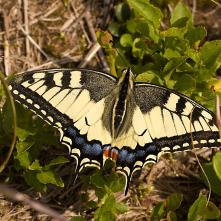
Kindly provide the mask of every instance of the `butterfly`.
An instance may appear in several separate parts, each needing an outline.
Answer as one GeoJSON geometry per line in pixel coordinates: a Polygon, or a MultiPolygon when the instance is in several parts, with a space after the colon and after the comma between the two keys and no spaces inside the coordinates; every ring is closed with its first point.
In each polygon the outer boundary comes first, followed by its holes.
{"type": "Polygon", "coordinates": [[[197,148],[208,147],[219,147],[221,143],[218,127],[216,126],[214,114],[210,111],[189,98],[181,94],[163,87],[147,83],[134,82],[134,75],[129,67],[122,72],[122,76],[118,79],[106,73],[85,69],[51,69],[26,72],[15,76],[10,83],[9,88],[15,100],[33,111],[45,121],[60,131],[60,141],[69,148],[70,156],[76,159],[76,175],[84,168],[88,166],[92,166],[100,168],[104,165],[105,160],[109,158],[116,162],[116,171],[121,173],[126,177],[125,193],[127,193],[129,185],[132,175],[136,170],[140,170],[146,163],[155,163],[158,159],[161,152],[170,152],[181,151],[192,149],[193,146],[197,148]]]}

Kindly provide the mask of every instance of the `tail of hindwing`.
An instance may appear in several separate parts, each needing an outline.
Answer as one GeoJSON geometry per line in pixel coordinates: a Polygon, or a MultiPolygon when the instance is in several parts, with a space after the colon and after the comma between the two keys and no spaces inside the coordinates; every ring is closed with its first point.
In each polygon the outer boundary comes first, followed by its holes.
{"type": "Polygon", "coordinates": [[[134,172],[138,170],[141,170],[145,164],[150,163],[156,163],[157,161],[158,148],[152,143],[151,143],[149,144],[148,144],[144,147],[138,146],[133,150],[128,147],[124,147],[118,151],[118,155],[116,163],[116,171],[124,175],[126,179],[125,184],[125,188],[124,190],[126,195],[129,188],[130,181],[134,172]]]}
{"type": "Polygon", "coordinates": [[[61,142],[69,148],[69,152],[71,156],[71,157],[75,158],[76,162],[76,174],[78,174],[84,168],[88,166],[96,167],[98,168],[102,167],[103,163],[103,157],[102,146],[100,142],[96,141],[88,141],[86,137],[86,135],[81,135],[78,130],[74,127],[70,126],[64,129],[63,128],[63,133],[61,133],[61,142]]]}

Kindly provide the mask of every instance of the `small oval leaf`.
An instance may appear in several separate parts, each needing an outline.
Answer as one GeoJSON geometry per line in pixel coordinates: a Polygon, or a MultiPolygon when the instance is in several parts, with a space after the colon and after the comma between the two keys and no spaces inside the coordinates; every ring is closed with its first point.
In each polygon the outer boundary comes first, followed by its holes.
{"type": "Polygon", "coordinates": [[[221,152],[218,152],[218,154],[217,152],[213,158],[212,163],[213,163],[213,167],[217,176],[220,180],[221,182],[221,152]]]}

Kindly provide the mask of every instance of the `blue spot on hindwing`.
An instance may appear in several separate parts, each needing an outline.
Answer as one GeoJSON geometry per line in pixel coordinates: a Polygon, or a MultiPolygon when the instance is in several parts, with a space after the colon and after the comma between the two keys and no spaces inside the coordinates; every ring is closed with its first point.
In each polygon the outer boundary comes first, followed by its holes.
{"type": "Polygon", "coordinates": [[[156,153],[157,151],[157,149],[155,145],[151,145],[147,147],[147,152],[150,153],[156,153]]]}
{"type": "Polygon", "coordinates": [[[92,153],[92,149],[91,145],[87,144],[84,144],[82,148],[82,153],[87,155],[91,155],[92,153]]]}
{"type": "Polygon", "coordinates": [[[119,154],[118,159],[121,161],[125,161],[127,157],[128,153],[128,151],[123,149],[124,150],[119,151],[119,154]]]}
{"type": "Polygon", "coordinates": [[[126,161],[130,164],[135,162],[135,154],[133,153],[129,153],[127,156],[126,161]]]}
{"type": "Polygon", "coordinates": [[[145,151],[143,150],[137,150],[136,153],[137,158],[141,158],[145,157],[145,151]]]}
{"type": "Polygon", "coordinates": [[[68,127],[66,131],[68,136],[72,138],[75,138],[77,134],[76,128],[75,130],[73,127],[68,127]]]}
{"type": "Polygon", "coordinates": [[[83,137],[76,137],[75,140],[75,144],[77,145],[81,145],[85,143],[85,141],[83,137]]]}
{"type": "Polygon", "coordinates": [[[101,145],[97,143],[96,143],[92,145],[93,154],[96,156],[101,155],[99,154],[103,154],[102,153],[101,145]]]}

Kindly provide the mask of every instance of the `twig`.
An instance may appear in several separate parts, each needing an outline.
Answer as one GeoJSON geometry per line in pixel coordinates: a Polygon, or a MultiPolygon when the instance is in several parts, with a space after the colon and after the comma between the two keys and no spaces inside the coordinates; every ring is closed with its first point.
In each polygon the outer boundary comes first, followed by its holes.
{"type": "Polygon", "coordinates": [[[42,13],[43,15],[38,18],[34,18],[30,23],[30,25],[32,25],[36,23],[40,20],[46,18],[53,13],[60,7],[61,3],[61,1],[56,1],[54,2],[49,6],[47,11],[46,13],[42,13]]]}
{"type": "Polygon", "coordinates": [[[84,68],[88,63],[94,56],[101,47],[98,43],[95,43],[88,52],[84,59],[83,60],[79,65],[78,67],[80,68],[84,68]]]}
{"type": "MultiPolygon", "coordinates": [[[[78,24],[82,19],[85,15],[85,11],[84,11],[79,15],[78,15],[76,20],[72,23],[72,28],[78,24]]],[[[66,30],[69,26],[66,26],[64,30],[63,28],[62,31],[66,30]]],[[[71,25],[71,24],[70,23],[70,25],[71,25]]]]}
{"type": "Polygon", "coordinates": [[[221,7],[221,4],[214,0],[211,0],[213,3],[220,7],[221,7]]]}
{"type": "Polygon", "coordinates": [[[221,7],[221,5],[219,6],[218,6],[214,9],[210,11],[204,15],[206,17],[211,16],[218,11],[221,7]]]}
{"type": "Polygon", "coordinates": [[[82,19],[86,17],[85,16],[87,13],[87,9],[85,10],[79,15],[77,11],[74,6],[73,2],[71,2],[71,7],[74,13],[76,18],[77,18],[72,26],[72,29],[76,24],[80,24],[80,25],[82,29],[86,39],[89,45],[89,47],[91,46],[91,42],[88,36],[84,26],[82,22],[82,19]]]}
{"type": "Polygon", "coordinates": [[[89,12],[86,12],[85,16],[85,20],[89,30],[91,37],[94,42],[98,40],[97,39],[95,31],[93,25],[91,21],[91,18],[89,17],[91,17],[89,12]]]}
{"type": "Polygon", "coordinates": [[[30,49],[29,38],[28,39],[29,34],[29,30],[28,19],[28,0],[23,0],[24,12],[24,25],[25,29],[24,27],[26,33],[28,34],[26,36],[25,34],[25,38],[26,52],[26,56],[28,57],[30,49]]]}
{"type": "Polygon", "coordinates": [[[114,9],[114,4],[115,0],[106,0],[104,1],[103,2],[103,6],[102,4],[103,9],[102,14],[102,20],[99,25],[99,26],[102,30],[106,30],[108,25],[110,22],[113,15],[114,9]]]}
{"type": "Polygon", "coordinates": [[[195,0],[193,0],[192,13],[192,20],[194,21],[195,14],[196,12],[197,1],[195,0]]]}
{"type": "Polygon", "coordinates": [[[59,213],[56,211],[50,208],[46,205],[36,200],[32,199],[27,195],[19,192],[11,188],[10,188],[3,184],[0,184],[0,192],[4,194],[4,195],[12,200],[20,202],[23,204],[27,204],[28,205],[32,208],[41,213],[47,214],[49,216],[59,221],[67,221],[67,219],[59,213]]]}
{"type": "MultiPolygon", "coordinates": [[[[97,39],[95,31],[93,25],[91,21],[89,12],[87,12],[85,16],[86,23],[88,27],[91,37],[94,42],[97,42],[97,39]]],[[[102,63],[105,70],[106,71],[110,70],[109,69],[109,67],[105,59],[105,57],[103,51],[102,52],[101,47],[98,51],[98,55],[100,59],[100,60],[102,63]]]]}
{"type": "Polygon", "coordinates": [[[4,51],[4,57],[3,55],[4,61],[4,71],[6,76],[8,76],[10,72],[10,66],[9,68],[10,60],[9,46],[8,37],[9,33],[8,32],[8,19],[5,13],[3,11],[2,15],[3,13],[3,19],[5,32],[4,37],[4,47],[3,45],[4,51]]]}
{"type": "MultiPolygon", "coordinates": [[[[27,69],[26,71],[37,70],[37,69],[46,68],[51,65],[54,64],[55,64],[59,65],[68,63],[73,62],[79,62],[79,60],[80,60],[82,56],[78,55],[80,56],[70,57],[65,57],[61,59],[56,60],[52,60],[37,66],[35,66],[32,68],[27,69]]],[[[20,74],[19,72],[18,74],[20,74]]]]}
{"type": "Polygon", "coordinates": [[[40,47],[30,35],[27,34],[29,33],[26,33],[22,26],[21,27],[20,23],[18,28],[22,31],[24,35],[26,35],[29,40],[42,54],[48,59],[49,57],[48,56],[40,47]]]}
{"type": "Polygon", "coordinates": [[[71,27],[69,26],[73,23],[76,18],[75,16],[71,16],[63,25],[60,29],[61,32],[65,31],[68,27],[71,27]]]}

